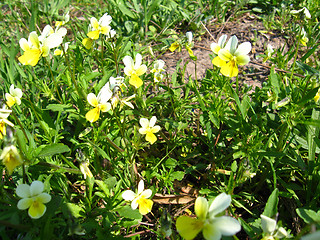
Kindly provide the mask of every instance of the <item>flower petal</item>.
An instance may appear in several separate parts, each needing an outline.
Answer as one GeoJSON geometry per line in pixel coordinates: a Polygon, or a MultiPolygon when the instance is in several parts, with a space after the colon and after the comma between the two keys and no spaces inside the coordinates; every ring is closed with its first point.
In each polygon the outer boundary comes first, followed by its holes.
{"type": "Polygon", "coordinates": [[[150,144],[154,144],[152,143],[156,142],[157,138],[152,132],[148,131],[146,134],[146,142],[147,140],[150,144]]]}
{"type": "Polygon", "coordinates": [[[213,53],[218,54],[218,53],[221,48],[219,45],[220,44],[214,43],[213,42],[210,46],[211,49],[213,53]]]}
{"type": "Polygon", "coordinates": [[[139,206],[138,201],[138,200],[136,197],[131,203],[131,207],[133,210],[138,208],[138,204],[139,206]]]}
{"type": "Polygon", "coordinates": [[[30,186],[27,184],[21,184],[17,186],[16,190],[16,194],[21,198],[29,198],[31,196],[30,193],[30,186]]]}
{"type": "Polygon", "coordinates": [[[222,66],[220,70],[221,74],[225,75],[223,76],[232,77],[236,77],[238,74],[238,68],[234,60],[231,61],[222,66]]]}
{"type": "Polygon", "coordinates": [[[43,203],[47,203],[51,201],[51,196],[47,193],[43,193],[39,194],[36,198],[35,197],[36,201],[43,203]]]}
{"type": "Polygon", "coordinates": [[[94,122],[98,120],[99,118],[100,113],[100,109],[101,108],[97,107],[93,109],[92,109],[88,112],[87,113],[85,116],[86,119],[90,122],[94,122]]]}
{"type": "Polygon", "coordinates": [[[99,28],[99,24],[96,18],[94,17],[93,16],[90,20],[90,24],[93,30],[97,30],[99,28]]]}
{"type": "Polygon", "coordinates": [[[87,49],[91,49],[93,45],[93,39],[89,38],[84,38],[82,41],[82,43],[85,47],[87,49]]]}
{"type": "Polygon", "coordinates": [[[153,201],[149,199],[141,198],[138,200],[139,206],[139,211],[141,215],[145,215],[149,213],[150,212],[151,212],[153,204],[153,201]]]}
{"type": "Polygon", "coordinates": [[[276,220],[275,220],[264,215],[260,215],[261,219],[261,227],[264,233],[271,234],[276,228],[276,224],[277,224],[276,220]]]}
{"type": "Polygon", "coordinates": [[[37,49],[31,49],[26,51],[25,51],[23,55],[18,58],[19,61],[24,65],[28,65],[35,66],[38,62],[40,58],[41,54],[41,50],[37,49]]]}
{"type": "Polygon", "coordinates": [[[223,216],[213,219],[212,224],[213,225],[220,231],[222,235],[229,236],[231,236],[235,234],[241,230],[241,226],[239,222],[235,219],[229,216],[223,216]]]}
{"type": "Polygon", "coordinates": [[[180,216],[176,221],[176,226],[177,230],[182,237],[187,240],[189,240],[193,239],[202,231],[203,227],[203,221],[199,220],[200,219],[193,218],[186,216],[180,216]]]}
{"type": "Polygon", "coordinates": [[[152,116],[149,122],[149,127],[152,128],[155,124],[157,119],[156,116],[152,116]]]}
{"type": "Polygon", "coordinates": [[[30,192],[31,196],[35,196],[40,194],[42,193],[44,189],[44,185],[43,182],[39,181],[33,181],[30,186],[30,192]]]}
{"type": "Polygon", "coordinates": [[[139,122],[143,129],[144,128],[148,128],[149,126],[149,120],[146,118],[141,118],[139,122]]]}
{"type": "Polygon", "coordinates": [[[19,40],[19,44],[22,50],[25,51],[29,50],[30,48],[28,41],[24,38],[22,38],[19,40]]]}
{"type": "Polygon", "coordinates": [[[245,65],[250,61],[250,57],[247,55],[239,55],[238,57],[237,55],[236,61],[238,65],[245,65]]]}
{"type": "Polygon", "coordinates": [[[160,131],[161,127],[158,125],[154,126],[152,129],[151,127],[151,132],[154,133],[156,133],[160,131]]]}
{"type": "Polygon", "coordinates": [[[147,70],[147,66],[146,65],[142,65],[138,67],[135,72],[137,76],[140,76],[144,74],[147,70]]]}
{"type": "Polygon", "coordinates": [[[232,36],[228,41],[226,44],[225,49],[226,49],[232,54],[234,54],[237,49],[238,41],[238,40],[236,36],[232,36]]]}
{"type": "Polygon", "coordinates": [[[46,206],[40,202],[36,201],[34,201],[32,205],[30,207],[28,211],[29,216],[34,219],[37,219],[43,216],[46,210],[46,206]]]}
{"type": "Polygon", "coordinates": [[[203,197],[197,197],[196,201],[195,202],[195,207],[194,205],[195,212],[198,218],[202,220],[206,219],[208,211],[208,201],[203,197]]]}
{"type": "Polygon", "coordinates": [[[91,39],[95,40],[99,38],[99,35],[100,31],[98,30],[94,30],[96,31],[89,31],[91,32],[87,33],[87,36],[91,39]]]}
{"type": "Polygon", "coordinates": [[[152,190],[151,189],[147,189],[143,191],[142,191],[140,195],[140,197],[145,198],[150,198],[152,195],[152,190]]]}
{"type": "Polygon", "coordinates": [[[227,193],[221,193],[214,199],[209,208],[210,219],[211,218],[215,216],[223,211],[229,207],[231,203],[231,196],[226,194],[227,193]]]}
{"type": "Polygon", "coordinates": [[[137,53],[135,58],[135,62],[134,69],[136,69],[136,70],[141,66],[142,60],[142,55],[138,53],[137,53]]]}
{"type": "Polygon", "coordinates": [[[233,59],[233,55],[231,54],[229,50],[225,49],[221,49],[218,53],[218,55],[220,58],[222,60],[227,62],[232,60],[233,59]]]}
{"type": "Polygon", "coordinates": [[[27,209],[32,205],[33,201],[33,199],[31,198],[22,198],[24,199],[20,199],[18,202],[17,207],[19,210],[23,210],[27,209]]]}
{"type": "Polygon", "coordinates": [[[203,228],[203,237],[207,240],[220,240],[222,236],[222,235],[218,228],[213,224],[205,224],[205,226],[203,228]]]}
{"type": "Polygon", "coordinates": [[[127,201],[131,201],[136,197],[136,193],[134,193],[134,192],[130,190],[127,190],[122,193],[122,198],[127,201]]]}
{"type": "Polygon", "coordinates": [[[107,103],[104,103],[100,104],[100,109],[102,112],[106,112],[110,110],[111,109],[111,105],[108,101],[107,103]]]}
{"type": "Polygon", "coordinates": [[[92,105],[93,107],[97,107],[99,103],[97,98],[95,94],[93,93],[89,93],[87,96],[87,100],[91,106],[92,105]]]}
{"type": "Polygon", "coordinates": [[[241,43],[238,47],[234,54],[236,56],[242,55],[246,55],[250,52],[252,47],[250,42],[243,42],[245,43],[241,43]]]}
{"type": "MultiPolygon", "coordinates": [[[[133,69],[134,65],[134,62],[131,56],[125,56],[123,59],[123,61],[124,65],[128,68],[133,69]]],[[[126,75],[128,75],[127,73],[126,75]]]]}
{"type": "Polygon", "coordinates": [[[129,84],[133,85],[135,88],[138,88],[143,85],[143,81],[135,74],[131,75],[129,82],[129,84]]]}
{"type": "Polygon", "coordinates": [[[221,67],[226,64],[226,62],[222,60],[218,55],[217,57],[216,57],[212,60],[212,64],[218,67],[221,67]]]}
{"type": "Polygon", "coordinates": [[[141,179],[138,184],[138,194],[142,193],[144,189],[144,181],[141,179]]]}

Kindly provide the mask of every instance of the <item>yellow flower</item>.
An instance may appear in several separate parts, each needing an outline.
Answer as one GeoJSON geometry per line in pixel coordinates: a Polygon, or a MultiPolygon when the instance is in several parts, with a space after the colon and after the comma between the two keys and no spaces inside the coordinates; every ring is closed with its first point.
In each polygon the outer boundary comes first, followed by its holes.
{"type": "Polygon", "coordinates": [[[229,40],[226,45],[223,49],[219,50],[218,55],[219,56],[221,60],[225,61],[226,63],[221,66],[220,72],[225,76],[230,77],[234,77],[238,75],[238,65],[243,65],[247,64],[250,60],[250,58],[247,54],[251,51],[251,43],[249,42],[245,42],[241,44],[237,47],[238,43],[238,40],[236,36],[232,36],[229,40]]]}
{"type": "Polygon", "coordinates": [[[129,83],[135,87],[138,88],[143,84],[142,80],[138,77],[144,74],[147,70],[147,66],[143,64],[142,66],[142,57],[139,53],[136,55],[135,62],[133,60],[131,56],[125,56],[123,60],[125,66],[124,71],[125,74],[130,77],[129,83]]]}
{"type": "Polygon", "coordinates": [[[206,199],[202,197],[198,197],[195,202],[195,212],[198,218],[192,218],[188,216],[181,216],[177,218],[176,225],[177,229],[180,235],[185,239],[189,240],[194,239],[202,230],[203,236],[206,240],[210,240],[212,239],[217,240],[221,239],[222,235],[227,236],[231,236],[235,234],[241,230],[241,226],[239,222],[235,219],[229,216],[216,216],[225,210],[230,205],[231,201],[231,196],[223,193],[216,197],[212,203],[209,208],[208,203],[206,199]]]}
{"type": "Polygon", "coordinates": [[[169,48],[170,51],[173,52],[178,48],[178,52],[181,51],[181,44],[177,41],[173,43],[172,43],[170,47],[169,48]]]}
{"type": "Polygon", "coordinates": [[[150,144],[153,144],[157,139],[157,137],[153,134],[156,133],[161,129],[160,126],[156,125],[155,127],[155,124],[157,119],[156,116],[152,116],[154,117],[151,117],[150,122],[149,120],[145,118],[141,118],[140,121],[140,125],[143,127],[139,129],[139,133],[142,134],[146,134],[146,141],[150,142],[150,144]]]}
{"type": "Polygon", "coordinates": [[[29,35],[28,41],[24,38],[20,39],[19,43],[21,48],[25,53],[17,59],[24,65],[28,65],[35,66],[38,62],[41,57],[48,57],[50,49],[58,47],[62,42],[63,38],[66,34],[66,28],[61,28],[55,32],[53,30],[51,26],[47,25],[43,30],[41,35],[39,37],[35,31],[31,32],[29,35]]]}
{"type": "Polygon", "coordinates": [[[303,46],[307,46],[307,44],[309,40],[307,36],[307,34],[303,28],[301,32],[301,37],[300,42],[301,42],[303,46]]]}
{"type": "Polygon", "coordinates": [[[5,97],[7,101],[6,104],[10,107],[12,107],[16,102],[19,106],[21,103],[21,102],[20,98],[22,97],[22,93],[21,89],[17,88],[14,88],[14,87],[13,83],[10,87],[9,92],[11,93],[7,93],[6,92],[5,97]]]}
{"type": "Polygon", "coordinates": [[[2,159],[3,163],[6,167],[9,173],[10,176],[16,167],[21,165],[23,162],[23,161],[17,149],[14,145],[11,145],[4,148],[1,154],[0,159],[2,159]]]}
{"type": "Polygon", "coordinates": [[[33,181],[30,186],[27,184],[21,184],[17,186],[16,190],[16,194],[21,198],[19,201],[17,205],[18,209],[23,210],[29,209],[28,212],[29,216],[34,219],[37,219],[43,216],[46,210],[46,205],[45,207],[44,203],[48,203],[51,199],[51,196],[47,193],[43,193],[44,188],[44,184],[42,182],[38,181],[33,181]]]}
{"type": "Polygon", "coordinates": [[[186,49],[188,52],[190,57],[194,57],[194,55],[192,49],[194,45],[193,42],[193,36],[192,32],[187,32],[186,35],[187,40],[185,45],[186,49]]]}
{"type": "Polygon", "coordinates": [[[223,48],[224,48],[226,42],[227,36],[228,35],[223,35],[219,38],[218,43],[212,43],[210,46],[211,49],[215,55],[217,55],[212,61],[213,65],[220,67],[224,65],[225,63],[218,55],[219,51],[223,48]]]}
{"type": "Polygon", "coordinates": [[[91,177],[92,179],[93,175],[89,168],[89,161],[87,160],[88,161],[81,162],[80,165],[80,170],[84,176],[84,179],[86,179],[87,175],[90,179],[91,177]]]}
{"type": "Polygon", "coordinates": [[[111,27],[109,26],[112,20],[112,17],[106,13],[100,18],[99,23],[95,17],[92,17],[90,20],[90,24],[91,30],[87,35],[89,38],[95,40],[99,38],[100,33],[105,35],[109,35],[111,30],[111,27]]]}
{"type": "Polygon", "coordinates": [[[85,116],[88,121],[93,122],[97,121],[98,120],[100,115],[100,111],[105,112],[106,112],[111,109],[111,105],[108,101],[111,97],[112,96],[112,92],[106,84],[100,91],[97,97],[96,96],[94,93],[89,93],[87,97],[87,101],[90,102],[88,103],[94,107],[94,109],[90,110],[85,116]]]}
{"type": "Polygon", "coordinates": [[[3,139],[3,135],[4,137],[6,134],[6,125],[8,125],[12,127],[14,126],[14,124],[8,120],[7,119],[12,111],[13,110],[6,109],[5,107],[1,109],[0,110],[0,139],[3,139]]]}
{"type": "Polygon", "coordinates": [[[91,38],[84,38],[82,41],[82,43],[85,47],[87,49],[91,49],[93,45],[93,41],[94,42],[91,38]]]}
{"type": "Polygon", "coordinates": [[[319,88],[314,98],[315,103],[317,103],[319,101],[320,97],[320,88],[319,88]]]}
{"type": "Polygon", "coordinates": [[[153,201],[147,198],[150,198],[152,194],[152,191],[149,189],[144,190],[144,183],[141,179],[138,185],[138,193],[134,193],[133,191],[129,190],[127,190],[122,193],[122,198],[127,201],[131,201],[131,208],[133,209],[137,209],[138,206],[139,208],[139,212],[143,215],[145,215],[152,211],[153,201]]]}

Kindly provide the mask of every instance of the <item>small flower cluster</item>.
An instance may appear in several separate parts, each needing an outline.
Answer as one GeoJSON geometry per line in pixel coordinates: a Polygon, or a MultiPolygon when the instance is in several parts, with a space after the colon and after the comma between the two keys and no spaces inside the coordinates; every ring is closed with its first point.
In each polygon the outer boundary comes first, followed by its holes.
{"type": "Polygon", "coordinates": [[[246,65],[250,61],[250,57],[248,55],[251,50],[251,43],[247,42],[241,43],[238,47],[238,40],[236,36],[232,36],[226,43],[227,37],[226,35],[223,35],[219,38],[218,43],[211,43],[211,49],[216,56],[212,61],[213,65],[214,65],[220,68],[220,73],[225,76],[230,77],[236,77],[238,74],[238,65],[246,65]]]}
{"type": "Polygon", "coordinates": [[[194,46],[193,40],[193,36],[192,32],[186,32],[185,38],[181,40],[178,40],[171,44],[171,46],[169,48],[170,51],[173,52],[177,49],[178,52],[180,52],[183,46],[185,47],[188,52],[190,57],[194,60],[196,59],[196,58],[193,53],[192,49],[194,46]]]}

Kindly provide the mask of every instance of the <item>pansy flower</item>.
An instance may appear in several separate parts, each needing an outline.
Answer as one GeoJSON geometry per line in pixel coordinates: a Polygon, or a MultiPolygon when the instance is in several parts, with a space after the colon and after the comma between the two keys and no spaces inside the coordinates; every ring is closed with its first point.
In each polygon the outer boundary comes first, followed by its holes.
{"type": "Polygon", "coordinates": [[[160,131],[160,126],[156,125],[155,124],[157,119],[156,116],[152,116],[150,120],[150,121],[146,118],[141,118],[140,121],[140,125],[143,126],[139,129],[139,133],[141,134],[145,134],[146,136],[146,141],[150,142],[150,144],[153,144],[157,139],[157,138],[154,133],[156,133],[160,131]]]}
{"type": "Polygon", "coordinates": [[[50,202],[51,198],[51,197],[48,193],[44,193],[44,184],[40,181],[34,181],[30,184],[32,185],[25,184],[21,184],[17,186],[16,190],[16,194],[21,198],[18,203],[17,205],[18,209],[23,210],[29,209],[28,210],[28,214],[31,218],[36,219],[37,219],[43,216],[46,211],[46,206],[43,204],[50,202]]]}
{"type": "Polygon", "coordinates": [[[22,92],[20,88],[15,88],[13,84],[10,86],[9,93],[4,94],[7,101],[6,104],[10,107],[11,107],[16,103],[18,105],[22,104],[21,103],[22,92]]]}
{"type": "Polygon", "coordinates": [[[125,56],[123,60],[125,66],[124,71],[125,74],[130,77],[129,83],[135,87],[135,88],[139,88],[143,83],[139,76],[143,75],[147,70],[147,66],[143,64],[142,63],[142,58],[141,54],[138,53],[136,56],[135,61],[135,63],[131,56],[125,56]]]}
{"type": "Polygon", "coordinates": [[[136,193],[131,190],[127,190],[122,193],[122,198],[127,201],[131,201],[131,208],[133,209],[137,209],[139,206],[139,212],[143,215],[145,215],[152,211],[151,210],[153,205],[153,202],[150,198],[152,194],[152,191],[149,189],[144,189],[144,183],[141,179],[138,185],[138,192],[136,193]]]}

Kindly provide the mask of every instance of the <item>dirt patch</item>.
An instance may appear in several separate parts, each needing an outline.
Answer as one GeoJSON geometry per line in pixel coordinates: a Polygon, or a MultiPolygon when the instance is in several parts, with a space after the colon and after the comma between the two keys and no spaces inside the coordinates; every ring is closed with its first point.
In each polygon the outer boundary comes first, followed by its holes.
{"type": "MultiPolygon", "coordinates": [[[[275,48],[282,48],[286,42],[283,36],[278,32],[270,32],[265,29],[261,21],[260,21],[253,15],[246,14],[233,22],[217,23],[213,20],[205,25],[209,32],[195,39],[195,45],[193,49],[194,54],[197,58],[197,67],[195,64],[190,58],[188,52],[184,50],[172,53],[168,51],[161,57],[166,63],[167,71],[170,75],[176,70],[177,62],[181,59],[180,67],[183,67],[185,63],[187,63],[186,74],[187,79],[190,75],[194,78],[196,73],[197,78],[200,79],[204,77],[207,69],[212,69],[213,67],[209,54],[211,54],[210,44],[217,41],[221,35],[226,34],[230,37],[236,35],[240,43],[247,41],[252,42],[252,50],[249,55],[251,60],[248,65],[239,67],[239,79],[244,83],[250,86],[256,86],[261,87],[262,82],[267,79],[269,72],[268,68],[252,63],[254,62],[262,64],[263,57],[257,57],[262,54],[263,54],[268,44],[270,44],[275,48]]],[[[268,63],[264,64],[268,66],[268,63]]]]}

